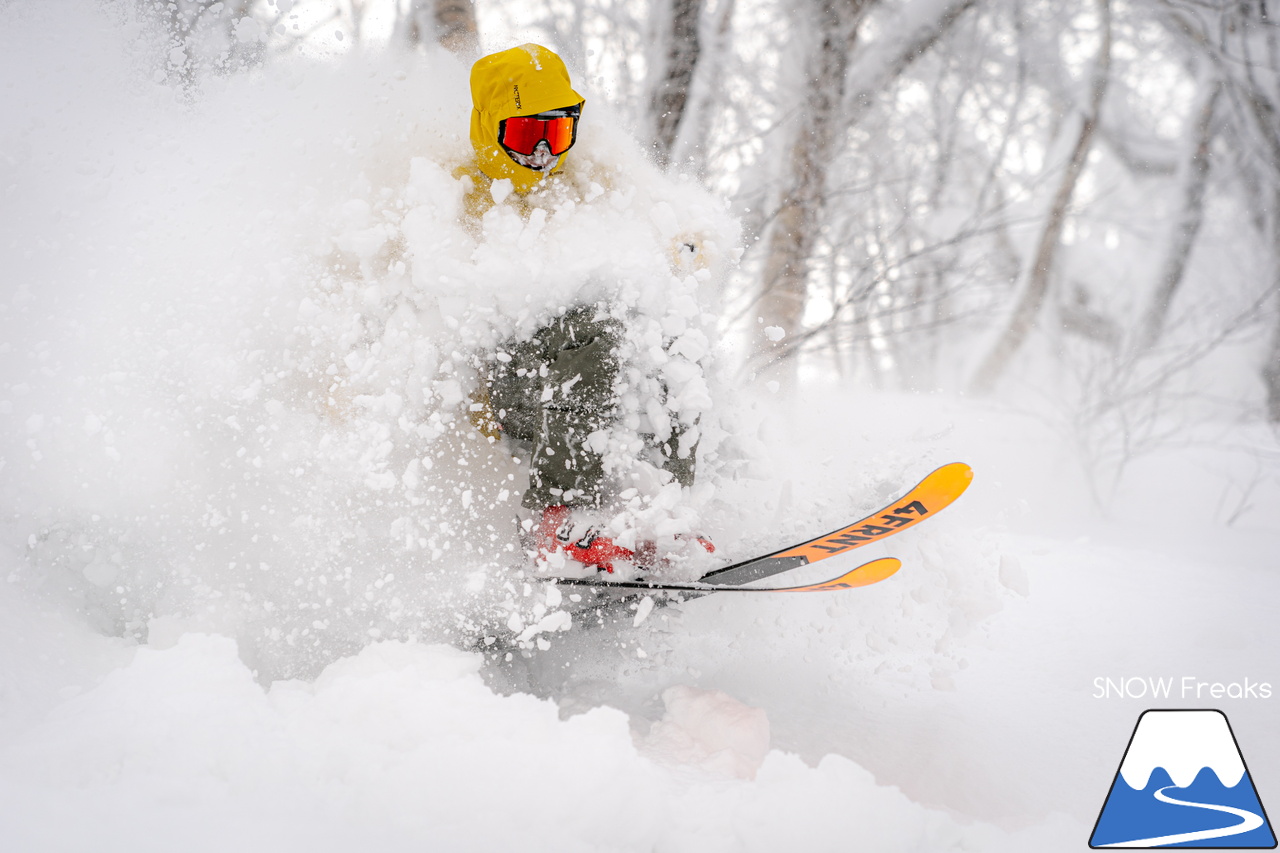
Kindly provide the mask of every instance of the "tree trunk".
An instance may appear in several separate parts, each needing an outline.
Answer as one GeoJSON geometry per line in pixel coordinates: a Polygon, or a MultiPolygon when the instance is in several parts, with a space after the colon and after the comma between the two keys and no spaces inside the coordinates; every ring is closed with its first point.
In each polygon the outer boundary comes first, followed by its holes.
{"type": "Polygon", "coordinates": [[[471,0],[434,0],[434,20],[437,38],[440,44],[448,50],[456,54],[469,54],[478,51],[478,33],[474,7],[471,0]]]}
{"type": "MultiPolygon", "coordinates": [[[[878,0],[819,0],[816,26],[819,39],[814,47],[801,108],[801,127],[791,152],[789,183],[769,235],[759,308],[762,317],[793,338],[800,329],[806,302],[806,276],[826,204],[826,172],[839,151],[839,143],[848,127],[863,115],[883,91],[948,30],[975,0],[912,0],[901,8],[874,43],[862,50],[855,64],[849,63],[860,19],[878,0]]],[[[794,355],[798,348],[789,346],[784,353],[794,355]]]]}
{"type": "Polygon", "coordinates": [[[818,39],[804,83],[808,87],[801,101],[800,127],[790,154],[790,184],[770,231],[759,308],[762,317],[791,336],[799,332],[805,306],[807,270],[823,208],[827,169],[833,158],[836,138],[844,128],[837,115],[843,100],[846,74],[857,22],[864,7],[864,0],[818,0],[813,29],[818,39]]]}
{"type": "MultiPolygon", "coordinates": [[[[1261,371],[1265,386],[1267,417],[1269,422],[1280,428],[1280,305],[1275,312],[1275,328],[1272,342],[1261,371]]],[[[1272,208],[1270,218],[1270,229],[1272,236],[1272,252],[1271,287],[1274,294],[1280,294],[1280,186],[1276,186],[1272,194],[1272,208]]]]}
{"type": "Polygon", "coordinates": [[[1210,167],[1210,151],[1214,111],[1222,88],[1220,80],[1214,76],[1202,85],[1200,96],[1191,114],[1187,156],[1182,166],[1182,202],[1180,211],[1173,225],[1166,255],[1161,267],[1155,293],[1140,328],[1135,349],[1140,352],[1151,348],[1159,338],[1164,328],[1172,302],[1184,278],[1188,259],[1204,218],[1204,201],[1210,167]]]}
{"type": "Polygon", "coordinates": [[[720,0],[714,20],[705,21],[703,33],[707,38],[700,38],[697,64],[690,87],[690,97],[670,154],[671,161],[678,162],[696,176],[705,177],[708,161],[707,142],[711,136],[712,122],[724,65],[724,55],[731,38],[731,28],[737,0],[720,0]]]}
{"type": "MultiPolygon", "coordinates": [[[[1274,121],[1270,125],[1270,134],[1263,133],[1271,143],[1266,147],[1273,153],[1270,159],[1272,187],[1270,210],[1271,256],[1271,287],[1273,294],[1280,294],[1280,155],[1280,131],[1274,121]]],[[[1267,418],[1271,424],[1280,427],[1280,305],[1275,314],[1275,328],[1271,346],[1261,371],[1265,385],[1267,418]]],[[[1272,73],[1269,77],[1274,91],[1276,87],[1275,72],[1280,71],[1280,39],[1276,32],[1278,22],[1269,18],[1264,3],[1260,8],[1260,16],[1264,25],[1268,61],[1267,66],[1272,73]]],[[[1274,104],[1280,97],[1265,99],[1260,97],[1253,100],[1260,105],[1254,107],[1255,114],[1260,120],[1266,116],[1276,117],[1274,104]]]]}
{"type": "MultiPolygon", "coordinates": [[[[913,63],[927,52],[977,0],[910,0],[874,43],[863,50],[849,72],[848,96],[844,108],[846,125],[854,125],[875,101],[877,95],[886,89],[913,63]]],[[[853,14],[860,15],[863,8],[870,8],[871,3],[854,0],[853,5],[861,7],[853,14]]]]}
{"type": "Polygon", "coordinates": [[[433,39],[446,49],[456,54],[465,55],[475,53],[478,49],[478,32],[472,0],[410,0],[408,8],[404,13],[398,28],[403,40],[413,47],[421,45],[428,39],[433,39]]]}
{"type": "MultiPolygon", "coordinates": [[[[1266,409],[1268,422],[1280,428],[1280,322],[1278,322],[1268,354],[1262,370],[1262,374],[1266,391],[1266,409]]],[[[1280,321],[1280,311],[1276,311],[1276,317],[1280,321]]]]}
{"type": "Polygon", "coordinates": [[[991,391],[1036,324],[1037,319],[1048,294],[1052,270],[1071,200],[1088,158],[1109,80],[1111,52],[1111,21],[1110,0],[1099,0],[1101,44],[1095,60],[1088,113],[1082,118],[1078,135],[1065,172],[1055,195],[1033,258],[1023,277],[1025,282],[1020,298],[1005,330],[976,373],[972,385],[972,390],[979,394],[991,391]]]}
{"type": "Polygon", "coordinates": [[[665,166],[669,164],[690,99],[692,83],[700,55],[699,26],[704,0],[670,0],[663,37],[662,61],[650,105],[653,124],[653,147],[660,163],[665,166]]]}

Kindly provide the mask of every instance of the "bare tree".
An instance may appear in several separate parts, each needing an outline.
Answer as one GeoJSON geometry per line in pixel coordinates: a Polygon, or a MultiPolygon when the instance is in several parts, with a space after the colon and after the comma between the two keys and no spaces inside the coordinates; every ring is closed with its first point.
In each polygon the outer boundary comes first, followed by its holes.
{"type": "Polygon", "coordinates": [[[408,7],[402,11],[396,29],[402,41],[412,46],[420,45],[429,39],[434,40],[449,51],[459,54],[472,54],[478,49],[478,32],[474,6],[472,0],[409,0],[408,7]]]}
{"type": "Polygon", "coordinates": [[[691,82],[689,97],[668,160],[688,167],[696,176],[705,177],[707,168],[714,116],[724,105],[719,89],[723,85],[728,63],[726,59],[732,48],[732,24],[736,7],[736,0],[721,0],[710,15],[704,13],[700,29],[698,59],[691,82]]]}
{"type": "MultiPolygon", "coordinates": [[[[1265,386],[1266,415],[1271,424],[1280,426],[1280,311],[1273,306],[1274,327],[1271,343],[1264,358],[1261,373],[1265,386]]],[[[1272,292],[1280,293],[1280,257],[1273,257],[1271,283],[1272,292]]],[[[1272,246],[1280,247],[1280,215],[1275,215],[1272,220],[1272,246]]],[[[1273,205],[1280,205],[1280,188],[1273,194],[1273,205]]],[[[1279,247],[1274,254],[1280,255],[1279,247]]],[[[1277,206],[1272,209],[1280,211],[1277,206]]]]}
{"type": "Polygon", "coordinates": [[[1072,198],[1088,158],[1100,117],[1110,75],[1112,37],[1110,0],[1098,0],[1099,22],[1099,47],[1093,63],[1088,111],[1079,118],[1075,142],[1048,213],[1034,254],[1023,275],[1024,281],[1018,301],[1005,329],[976,372],[971,388],[978,393],[990,392],[1034,327],[1048,294],[1055,260],[1072,198]]]}
{"type": "Polygon", "coordinates": [[[817,0],[809,9],[813,19],[808,21],[815,44],[805,79],[806,90],[799,118],[799,127],[791,150],[789,182],[770,232],[759,306],[760,314],[789,334],[799,331],[805,305],[807,269],[825,201],[826,174],[838,139],[844,128],[839,112],[842,105],[849,60],[858,23],[870,0],[817,0]]]}
{"type": "Polygon", "coordinates": [[[661,5],[661,37],[659,43],[659,63],[654,76],[656,82],[651,100],[650,110],[653,126],[653,147],[660,163],[668,164],[691,99],[691,89],[700,55],[700,21],[704,4],[702,0],[671,0],[661,5]]]}
{"type": "Polygon", "coordinates": [[[1181,169],[1182,188],[1180,209],[1173,222],[1165,256],[1158,273],[1156,289],[1137,334],[1135,346],[1138,351],[1149,349],[1159,339],[1175,296],[1184,279],[1190,255],[1204,218],[1204,203],[1210,168],[1210,148],[1213,138],[1213,117],[1221,89],[1221,82],[1214,75],[1201,82],[1199,96],[1190,116],[1187,137],[1187,154],[1181,169]]]}
{"type": "Polygon", "coordinates": [[[829,195],[828,172],[849,130],[896,80],[940,38],[972,4],[974,0],[912,0],[896,10],[875,42],[857,48],[857,61],[852,63],[859,25],[877,0],[818,0],[810,24],[817,41],[811,50],[797,133],[790,154],[786,187],[769,233],[758,313],[790,335],[798,334],[806,305],[809,268],[824,220],[829,195]]]}

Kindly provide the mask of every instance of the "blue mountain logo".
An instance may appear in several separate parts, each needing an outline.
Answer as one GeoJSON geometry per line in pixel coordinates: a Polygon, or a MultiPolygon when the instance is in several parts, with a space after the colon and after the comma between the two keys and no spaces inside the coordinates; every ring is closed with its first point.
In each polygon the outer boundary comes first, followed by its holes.
{"type": "Polygon", "coordinates": [[[1157,848],[1162,847],[1254,849],[1274,849],[1278,844],[1225,714],[1216,710],[1148,710],[1140,716],[1090,839],[1090,848],[1157,848]]]}

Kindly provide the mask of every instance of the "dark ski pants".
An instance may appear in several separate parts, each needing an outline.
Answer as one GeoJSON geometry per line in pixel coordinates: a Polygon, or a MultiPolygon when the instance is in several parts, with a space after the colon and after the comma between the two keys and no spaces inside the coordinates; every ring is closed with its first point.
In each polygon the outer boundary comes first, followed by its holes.
{"type": "MultiPolygon", "coordinates": [[[[620,329],[618,321],[603,315],[593,306],[578,306],[542,328],[529,340],[507,342],[496,354],[489,376],[490,406],[505,435],[530,444],[530,484],[522,503],[531,509],[560,504],[572,506],[597,506],[601,503],[604,475],[602,454],[588,445],[590,434],[610,427],[619,413],[615,384],[619,373],[618,348],[620,329]]],[[[682,431],[675,423],[670,440],[660,444],[650,435],[647,444],[661,456],[661,464],[684,486],[692,485],[696,461],[692,451],[682,460],[675,453],[682,431]]]]}

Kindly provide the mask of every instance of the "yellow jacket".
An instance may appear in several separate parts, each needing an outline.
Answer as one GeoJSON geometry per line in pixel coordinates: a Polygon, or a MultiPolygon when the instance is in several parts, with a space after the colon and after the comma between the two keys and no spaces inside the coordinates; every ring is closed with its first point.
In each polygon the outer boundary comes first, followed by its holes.
{"type": "Polygon", "coordinates": [[[533,189],[546,175],[561,170],[567,153],[562,153],[551,170],[541,172],[518,165],[498,143],[498,126],[502,120],[516,116],[526,116],[583,103],[584,99],[571,86],[568,72],[562,60],[551,50],[536,44],[526,44],[481,58],[473,67],[471,73],[472,111],[470,137],[476,156],[474,165],[458,170],[472,178],[473,186],[467,200],[468,212],[477,217],[491,205],[490,188],[493,180],[510,179],[516,192],[522,195],[533,189]]]}

